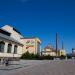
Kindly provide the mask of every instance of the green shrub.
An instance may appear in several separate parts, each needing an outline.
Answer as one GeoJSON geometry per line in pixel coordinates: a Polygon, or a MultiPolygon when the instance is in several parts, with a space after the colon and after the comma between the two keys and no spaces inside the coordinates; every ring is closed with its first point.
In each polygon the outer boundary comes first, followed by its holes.
{"type": "Polygon", "coordinates": [[[54,58],[54,56],[46,55],[48,56],[44,56],[44,59],[51,60],[55,59],[54,58]]]}
{"type": "Polygon", "coordinates": [[[30,53],[27,51],[26,53],[22,54],[21,59],[36,59],[37,57],[38,56],[32,53],[30,53]]]}
{"type": "Polygon", "coordinates": [[[67,57],[62,55],[59,57],[61,60],[66,58],[67,57]]]}
{"type": "Polygon", "coordinates": [[[22,54],[21,59],[26,59],[30,58],[30,55],[28,51],[26,53],[22,54]]]}
{"type": "Polygon", "coordinates": [[[70,53],[71,54],[67,54],[67,57],[68,59],[72,59],[72,54],[70,53]]]}
{"type": "Polygon", "coordinates": [[[29,53],[28,51],[22,55],[21,58],[21,59],[25,59],[34,60],[53,60],[55,58],[52,56],[48,56],[50,55],[45,56],[41,55],[41,56],[37,54],[29,53]]]}

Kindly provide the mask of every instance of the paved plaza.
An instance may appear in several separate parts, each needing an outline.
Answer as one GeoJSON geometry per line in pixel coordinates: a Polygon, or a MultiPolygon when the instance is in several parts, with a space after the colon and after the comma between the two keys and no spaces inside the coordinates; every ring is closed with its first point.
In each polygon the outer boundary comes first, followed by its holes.
{"type": "Polygon", "coordinates": [[[75,60],[52,60],[54,61],[50,60],[41,60],[43,61],[37,60],[23,60],[16,62],[17,61],[14,62],[10,65],[6,67],[7,66],[2,66],[1,64],[0,68],[0,75],[75,75],[75,60]]]}

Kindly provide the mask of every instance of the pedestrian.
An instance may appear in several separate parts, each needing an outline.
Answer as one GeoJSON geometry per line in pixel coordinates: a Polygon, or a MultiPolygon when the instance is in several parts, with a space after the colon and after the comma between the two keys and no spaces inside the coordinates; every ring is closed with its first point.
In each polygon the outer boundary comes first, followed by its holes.
{"type": "Polygon", "coordinates": [[[8,66],[9,64],[9,60],[7,58],[5,61],[5,65],[8,66]]]}

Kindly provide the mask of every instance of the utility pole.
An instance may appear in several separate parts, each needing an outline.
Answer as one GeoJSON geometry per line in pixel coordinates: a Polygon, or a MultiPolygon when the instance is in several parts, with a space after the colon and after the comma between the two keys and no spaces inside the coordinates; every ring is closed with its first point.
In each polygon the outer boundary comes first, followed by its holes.
{"type": "Polygon", "coordinates": [[[56,33],[56,56],[58,56],[58,33],[56,33]]]}

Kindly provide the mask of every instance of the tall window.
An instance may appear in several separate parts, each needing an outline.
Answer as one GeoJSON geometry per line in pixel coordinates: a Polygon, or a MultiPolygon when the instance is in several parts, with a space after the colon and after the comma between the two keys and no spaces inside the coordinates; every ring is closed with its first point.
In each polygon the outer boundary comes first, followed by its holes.
{"type": "Polygon", "coordinates": [[[14,54],[17,54],[17,45],[15,45],[14,48],[14,54]]]}
{"type": "Polygon", "coordinates": [[[10,44],[8,44],[8,48],[7,53],[11,53],[12,47],[12,45],[10,44]]]}
{"type": "Polygon", "coordinates": [[[5,44],[2,40],[0,43],[0,52],[4,52],[4,48],[5,44]]]}

